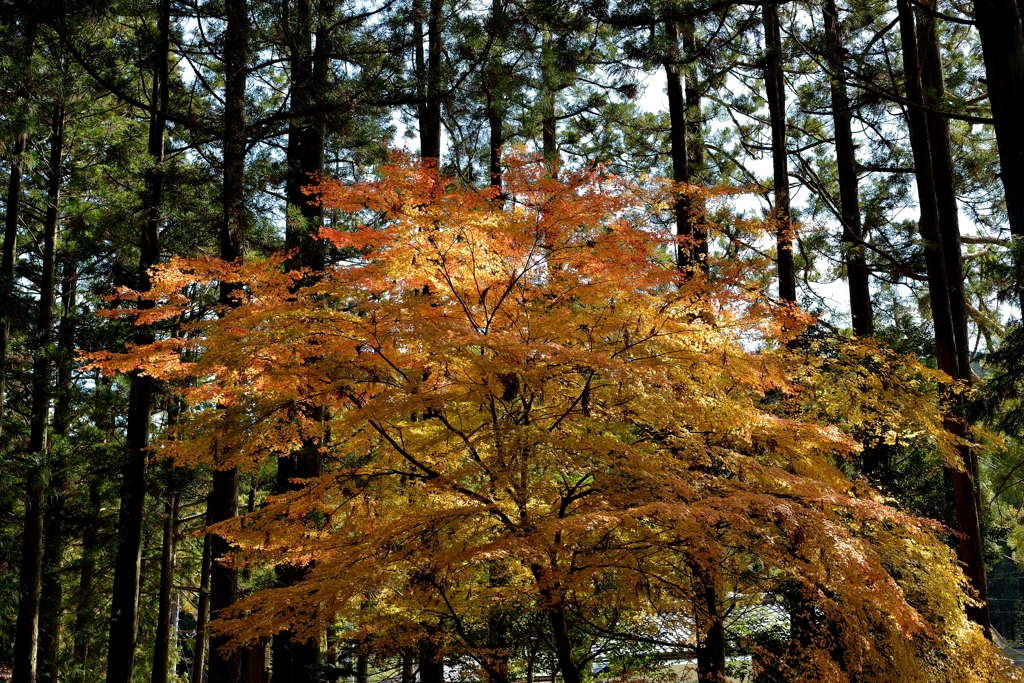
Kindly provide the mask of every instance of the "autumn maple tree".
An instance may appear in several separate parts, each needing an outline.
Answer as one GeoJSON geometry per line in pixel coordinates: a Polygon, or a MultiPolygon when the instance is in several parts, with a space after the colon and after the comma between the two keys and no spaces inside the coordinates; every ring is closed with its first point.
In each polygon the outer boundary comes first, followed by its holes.
{"type": "Polygon", "coordinates": [[[565,683],[579,683],[616,643],[652,643],[695,658],[701,681],[722,680],[730,652],[752,652],[757,665],[793,681],[997,680],[1006,675],[1001,658],[963,612],[971,596],[939,524],[896,511],[862,481],[849,481],[836,466],[866,438],[918,438],[956,459],[936,398],[939,374],[866,340],[822,348],[793,342],[808,318],[766,299],[753,274],[765,261],[711,257],[707,274],[679,270],[673,260],[676,239],[659,215],[674,204],[671,187],[643,187],[592,169],[551,180],[540,165],[513,158],[502,187],[475,189],[441,176],[435,167],[398,156],[365,183],[323,182],[316,190],[336,220],[322,232],[336,263],[323,272],[287,270],[283,257],[239,264],[209,259],[175,260],[155,270],[140,325],[194,308],[196,285],[237,282],[238,304],[185,327],[181,334],[118,354],[95,354],[91,361],[108,372],[138,368],[177,387],[188,408],[157,448],[180,463],[252,469],[318,443],[323,474],[269,500],[264,507],[215,528],[236,546],[235,563],[252,567],[302,565],[301,581],[257,591],[217,620],[236,645],[287,628],[302,637],[317,638],[330,626],[379,651],[468,656],[491,681],[509,681],[509,624],[531,615],[542,621],[565,683]],[[789,621],[786,643],[773,651],[752,635],[754,621],[779,612],[789,621]]]}

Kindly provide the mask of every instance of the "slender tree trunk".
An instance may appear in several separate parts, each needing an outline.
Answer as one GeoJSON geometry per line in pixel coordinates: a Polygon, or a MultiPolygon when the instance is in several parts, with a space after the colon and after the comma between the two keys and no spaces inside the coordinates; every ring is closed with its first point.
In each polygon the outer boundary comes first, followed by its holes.
{"type": "MultiPolygon", "coordinates": [[[[197,621],[194,653],[190,681],[192,683],[202,683],[205,665],[208,624],[210,589],[210,578],[212,566],[211,534],[207,533],[204,537],[200,574],[199,598],[197,605],[197,621]]],[[[207,525],[211,522],[208,511],[207,520],[207,525]]]]}
{"type": "Polygon", "coordinates": [[[302,189],[315,181],[323,171],[326,128],[322,115],[309,113],[319,110],[323,94],[328,89],[330,36],[325,33],[317,35],[316,46],[312,47],[313,31],[313,17],[310,0],[298,0],[294,6],[294,20],[286,16],[286,23],[292,27],[290,38],[290,66],[292,81],[291,107],[293,111],[308,113],[293,118],[289,122],[287,157],[288,174],[286,188],[289,218],[286,228],[286,248],[298,251],[298,262],[289,265],[319,270],[324,267],[323,242],[315,239],[321,226],[323,210],[315,198],[305,193],[302,189]]]}
{"type": "MultiPolygon", "coordinates": [[[[939,114],[927,113],[929,139],[936,192],[939,231],[947,277],[948,294],[959,368],[958,379],[970,379],[970,364],[969,341],[956,190],[951,152],[948,120],[939,114]]],[[[917,13],[918,47],[922,65],[921,72],[923,101],[931,108],[940,107],[945,94],[944,76],[935,16],[920,8],[917,13]]]]}
{"type": "MultiPolygon", "coordinates": [[[[287,264],[290,269],[300,266],[318,270],[324,268],[324,254],[319,242],[312,239],[319,229],[322,221],[322,209],[312,197],[302,192],[302,186],[323,170],[325,138],[325,125],[321,116],[308,116],[292,123],[289,129],[288,163],[289,173],[287,198],[290,214],[301,214],[301,224],[290,222],[286,237],[288,247],[297,250],[297,257],[287,264]]],[[[311,48],[313,33],[312,8],[307,0],[300,0],[295,6],[294,32],[291,47],[291,66],[293,77],[293,110],[313,109],[319,95],[328,87],[329,61],[329,36],[318,33],[315,48],[311,48]]],[[[296,641],[290,629],[274,634],[272,642],[275,683],[302,683],[317,680],[321,655],[318,640],[296,641]]],[[[290,479],[318,476],[320,472],[319,440],[307,439],[301,449],[292,455],[278,458],[278,477],[274,492],[279,493],[296,489],[290,479]]],[[[303,567],[282,566],[275,568],[279,583],[286,585],[302,580],[308,571],[303,567]]],[[[320,414],[316,410],[308,416],[317,422],[320,414]]]]}
{"type": "Polygon", "coordinates": [[[101,507],[100,484],[98,477],[94,475],[89,480],[89,497],[88,520],[84,527],[75,623],[73,635],[74,658],[81,672],[80,681],[88,680],[92,625],[94,618],[95,598],[93,585],[96,573],[96,562],[100,547],[100,539],[99,535],[101,507]]]}
{"type": "MultiPolygon", "coordinates": [[[[107,683],[130,683],[133,674],[138,625],[138,604],[145,505],[145,491],[149,458],[148,445],[153,397],[157,385],[153,378],[136,371],[130,374],[130,381],[126,436],[126,460],[121,471],[120,505],[107,661],[107,683]]],[[[148,270],[159,262],[159,235],[162,208],[164,144],[168,101],[168,69],[170,0],[161,0],[158,24],[160,36],[153,63],[153,101],[158,110],[150,118],[148,145],[151,167],[146,174],[146,200],[148,216],[140,237],[140,260],[136,286],[141,292],[149,289],[148,270]]],[[[153,332],[140,327],[136,342],[144,344],[153,340],[153,332]]],[[[138,301],[138,308],[152,308],[152,302],[138,301]]]]}
{"type": "Polygon", "coordinates": [[[421,150],[421,158],[432,159],[439,164],[441,152],[441,119],[442,31],[443,0],[429,0],[429,7],[427,15],[427,38],[429,42],[424,61],[422,37],[422,0],[418,0],[414,13],[419,14],[413,19],[419,26],[417,46],[417,64],[421,81],[425,83],[424,91],[425,101],[419,109],[419,119],[421,150]]]}
{"type": "MultiPolygon", "coordinates": [[[[698,185],[706,182],[705,172],[702,101],[698,69],[698,51],[695,22],[690,18],[681,22],[679,32],[683,47],[682,75],[684,82],[687,167],[687,182],[698,185]]],[[[689,203],[694,247],[693,255],[705,276],[709,273],[708,253],[709,249],[704,199],[694,196],[689,203]]]]}
{"type": "Polygon", "coordinates": [[[573,650],[563,603],[559,600],[549,609],[548,614],[553,636],[554,652],[559,668],[563,674],[564,683],[582,683],[582,671],[576,660],[573,650]]]}
{"type": "Polygon", "coordinates": [[[559,75],[556,70],[554,41],[550,31],[545,30],[542,37],[541,62],[541,88],[540,99],[542,130],[542,153],[548,176],[555,179],[558,175],[559,155],[557,143],[557,108],[556,103],[559,86],[559,75]]]}
{"type": "Polygon", "coordinates": [[[501,153],[504,142],[504,109],[501,89],[504,78],[504,67],[501,56],[508,32],[508,21],[502,0],[492,0],[490,21],[488,28],[492,42],[493,55],[488,64],[483,76],[486,99],[486,109],[489,131],[489,182],[491,186],[500,189],[503,185],[501,153]]]}
{"type": "Polygon", "coordinates": [[[35,683],[37,675],[38,639],[43,546],[43,517],[44,493],[49,446],[48,439],[49,413],[52,391],[51,374],[56,272],[55,254],[59,220],[59,209],[64,141],[64,106],[57,103],[54,107],[51,129],[47,207],[43,228],[43,258],[37,321],[35,352],[33,372],[28,452],[32,461],[27,465],[25,506],[19,588],[19,601],[16,627],[12,683],[35,683]]]}
{"type": "Polygon", "coordinates": [[[782,59],[782,46],[776,5],[763,5],[762,12],[765,38],[764,73],[772,134],[771,139],[774,187],[774,201],[773,218],[775,223],[777,240],[777,260],[779,297],[781,301],[796,302],[796,281],[792,249],[788,163],[785,89],[782,59]]]}
{"type": "MultiPolygon", "coordinates": [[[[68,487],[65,450],[61,448],[54,454],[44,516],[44,541],[40,615],[38,680],[54,683],[59,679],[59,636],[62,612],[63,592],[62,574],[63,568],[65,499],[68,487]]],[[[56,395],[53,422],[54,435],[64,438],[69,435],[72,404],[72,374],[75,346],[74,339],[76,318],[74,312],[78,278],[72,256],[68,255],[63,261],[61,284],[61,320],[58,334],[56,395]]]]}
{"type": "Polygon", "coordinates": [[[852,132],[852,113],[846,86],[843,51],[844,37],[835,0],[826,0],[823,13],[826,36],[826,48],[831,72],[830,85],[840,197],[840,207],[850,300],[853,332],[859,336],[871,336],[873,332],[873,310],[870,297],[869,280],[859,202],[859,190],[854,142],[852,132]]]}
{"type": "Polygon", "coordinates": [[[356,659],[355,683],[368,683],[368,656],[365,654],[359,654],[356,659]]]}
{"type": "MultiPolygon", "coordinates": [[[[679,48],[679,31],[676,21],[665,21],[665,27],[668,44],[665,60],[663,64],[666,74],[670,127],[670,155],[672,163],[672,180],[679,183],[690,183],[689,156],[687,148],[686,109],[682,71],[682,54],[679,48]]],[[[697,264],[694,252],[696,246],[689,201],[687,197],[681,195],[674,207],[676,222],[676,234],[679,239],[677,250],[677,266],[685,272],[690,272],[697,264]]]]}
{"type": "MultiPolygon", "coordinates": [[[[924,247],[939,367],[953,377],[960,377],[961,373],[949,293],[949,283],[940,230],[940,223],[928,118],[922,107],[924,103],[914,13],[909,0],[897,0],[902,44],[907,97],[912,106],[906,109],[914,158],[920,207],[919,227],[924,247]]],[[[951,468],[950,475],[952,480],[957,522],[959,555],[966,574],[977,594],[981,605],[967,607],[968,617],[980,625],[987,636],[991,637],[985,570],[976,495],[970,471],[972,456],[969,445],[959,448],[967,471],[951,468]]],[[[947,429],[966,437],[963,421],[954,415],[946,423],[947,429]]]]}
{"type": "MultiPolygon", "coordinates": [[[[1010,231],[1016,241],[1024,235],[1024,128],[1020,124],[1021,113],[1024,109],[1024,32],[1020,3],[1013,0],[974,0],[975,21],[981,41],[986,73],[986,82],[997,141],[1000,164],[1000,176],[1004,188],[1010,231]]],[[[1024,281],[1024,255],[1016,254],[1018,288],[1024,281]]]]}
{"type": "Polygon", "coordinates": [[[171,617],[178,528],[177,520],[180,495],[175,491],[165,503],[165,515],[162,544],[160,581],[158,603],[157,631],[154,646],[153,665],[151,679],[152,683],[167,683],[169,662],[172,643],[171,617]]]}
{"type": "MultiPolygon", "coordinates": [[[[21,186],[28,135],[26,117],[23,115],[18,118],[10,164],[10,172],[5,211],[5,225],[2,257],[0,261],[0,330],[0,435],[2,433],[5,410],[7,367],[11,326],[14,309],[14,269],[17,253],[17,239],[21,200],[21,186]]],[[[26,31],[21,63],[26,69],[34,48],[35,23],[30,21],[26,31]]]]}
{"type": "MultiPolygon", "coordinates": [[[[245,101],[249,52],[248,39],[249,21],[247,0],[227,0],[225,4],[226,18],[224,51],[225,91],[223,164],[224,180],[223,191],[224,213],[220,238],[220,256],[224,261],[235,262],[242,258],[246,222],[244,180],[246,144],[245,101]]],[[[219,617],[237,601],[237,569],[220,562],[231,552],[231,544],[216,533],[211,542],[212,557],[210,606],[212,614],[219,617]]],[[[237,466],[214,469],[209,504],[211,525],[236,517],[238,512],[239,476],[237,466]]],[[[239,683],[241,660],[238,651],[229,653],[224,650],[225,636],[211,635],[209,645],[209,683],[239,683]]],[[[222,283],[220,290],[220,303],[225,306],[236,305],[237,283],[222,283]]]]}

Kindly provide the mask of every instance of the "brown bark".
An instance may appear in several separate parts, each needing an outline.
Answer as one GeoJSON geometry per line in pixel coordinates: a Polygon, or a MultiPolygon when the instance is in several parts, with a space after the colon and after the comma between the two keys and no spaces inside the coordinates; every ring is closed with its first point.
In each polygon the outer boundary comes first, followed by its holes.
{"type": "Polygon", "coordinates": [[[764,73],[771,128],[771,141],[773,168],[774,196],[773,217],[776,229],[778,281],[779,297],[781,301],[796,302],[796,280],[792,249],[788,163],[785,89],[782,59],[782,45],[776,5],[763,5],[762,10],[765,39],[764,73]]]}
{"type": "MultiPolygon", "coordinates": [[[[63,524],[68,483],[65,449],[61,448],[54,454],[49,484],[47,488],[44,524],[43,572],[41,590],[38,681],[57,682],[59,671],[59,641],[63,595],[63,556],[65,541],[63,524]]],[[[78,276],[70,254],[63,259],[61,283],[61,313],[57,349],[57,374],[55,404],[53,415],[53,431],[56,436],[67,437],[70,426],[72,402],[72,373],[75,349],[74,339],[76,318],[74,312],[78,276]]]]}
{"type": "Polygon", "coordinates": [[[424,64],[422,25],[422,0],[418,0],[414,9],[414,21],[417,28],[414,32],[418,37],[416,49],[418,78],[423,84],[421,92],[425,100],[419,109],[419,121],[421,152],[421,157],[439,162],[441,153],[441,120],[442,36],[442,24],[443,0],[429,0],[429,7],[427,13],[427,33],[428,45],[424,64]]]}
{"type": "MultiPolygon", "coordinates": [[[[120,505],[109,636],[106,679],[108,683],[130,683],[133,674],[138,625],[138,603],[145,504],[145,490],[148,473],[148,444],[153,398],[156,387],[155,379],[134,371],[130,376],[129,398],[126,434],[126,460],[121,470],[120,505]]],[[[145,292],[149,287],[148,270],[158,263],[163,187],[162,170],[168,101],[170,0],[161,0],[158,23],[160,36],[153,63],[153,101],[158,110],[150,117],[148,151],[152,165],[146,174],[147,203],[148,215],[139,241],[140,255],[137,288],[145,292]]],[[[144,344],[153,340],[153,333],[141,327],[135,342],[144,344]]],[[[138,301],[139,308],[150,308],[153,303],[138,301]]]]}
{"type": "Polygon", "coordinates": [[[19,579],[19,603],[16,623],[14,661],[12,683],[35,683],[37,675],[38,639],[42,569],[44,491],[49,448],[48,429],[52,391],[51,376],[56,271],[55,254],[59,222],[59,211],[64,141],[64,106],[56,103],[53,108],[51,127],[47,208],[43,226],[43,256],[37,317],[35,356],[33,365],[29,444],[28,451],[31,461],[27,465],[25,506],[19,579]]]}
{"type": "MultiPolygon", "coordinates": [[[[190,683],[202,683],[205,666],[207,643],[210,588],[210,578],[212,567],[212,555],[211,544],[212,534],[207,533],[204,537],[200,573],[199,597],[197,606],[195,646],[190,679],[190,683]]],[[[208,510],[207,517],[207,524],[209,524],[210,518],[208,510]]]]}
{"type": "Polygon", "coordinates": [[[419,652],[419,683],[444,683],[444,662],[443,657],[437,644],[431,640],[427,639],[420,643],[419,652]]]}
{"type": "Polygon", "coordinates": [[[76,613],[73,635],[73,652],[75,661],[82,672],[79,680],[87,680],[90,670],[91,624],[94,619],[95,599],[93,583],[96,575],[96,562],[100,547],[99,530],[101,526],[100,516],[101,512],[100,482],[96,475],[89,479],[89,496],[88,519],[84,527],[76,613]]]}
{"type": "MultiPolygon", "coordinates": [[[[10,163],[10,172],[5,210],[5,225],[2,257],[0,261],[0,330],[0,433],[2,433],[6,393],[7,368],[12,315],[14,311],[14,270],[17,254],[17,240],[21,201],[21,187],[24,165],[24,155],[27,145],[27,123],[22,115],[18,120],[10,163]]],[[[35,33],[35,21],[29,21],[21,54],[21,65],[26,68],[33,52],[35,33]]]]}
{"type": "Polygon", "coordinates": [[[577,664],[569,632],[569,627],[565,612],[564,604],[560,601],[556,601],[554,605],[547,611],[552,631],[555,657],[565,683],[582,683],[582,668],[577,664]]]}
{"type": "Polygon", "coordinates": [[[542,37],[541,66],[541,88],[540,99],[542,130],[542,153],[548,176],[556,179],[558,175],[559,155],[557,143],[557,128],[556,105],[557,93],[559,89],[558,76],[555,66],[554,42],[550,31],[545,30],[542,37]]]}
{"type": "Polygon", "coordinates": [[[161,568],[158,601],[157,629],[154,646],[153,665],[151,679],[152,683],[166,683],[168,679],[172,632],[171,616],[176,557],[178,528],[177,520],[180,495],[176,492],[170,494],[170,499],[165,502],[165,514],[161,554],[161,568]]]}
{"type": "MultiPolygon", "coordinates": [[[[322,115],[307,114],[294,117],[289,121],[286,194],[289,218],[286,227],[286,248],[298,251],[297,263],[289,265],[319,270],[324,267],[324,254],[323,242],[315,239],[321,226],[323,210],[314,197],[306,194],[302,189],[317,180],[323,170],[326,127],[322,115]]],[[[325,33],[318,34],[315,49],[313,45],[313,14],[310,0],[298,0],[294,6],[294,16],[285,16],[285,22],[290,28],[289,42],[291,83],[291,109],[296,112],[312,112],[322,110],[322,99],[329,86],[329,62],[330,36],[325,33]]]]}
{"type": "Polygon", "coordinates": [[[835,0],[826,0],[823,13],[826,36],[826,52],[830,67],[830,87],[840,198],[840,207],[853,332],[859,336],[871,336],[873,332],[873,310],[870,296],[869,273],[863,244],[864,240],[859,202],[859,193],[855,149],[852,132],[852,113],[846,85],[843,52],[844,36],[835,0]]]}
{"type": "MultiPolygon", "coordinates": [[[[690,183],[689,158],[687,147],[686,108],[682,75],[682,54],[679,48],[679,31],[677,23],[673,21],[666,21],[665,26],[668,45],[663,66],[666,73],[670,128],[669,140],[672,165],[672,180],[679,183],[690,183]]],[[[677,251],[677,266],[686,273],[690,271],[696,266],[694,234],[688,197],[680,196],[674,207],[676,223],[676,234],[679,239],[677,251]]]]}
{"type": "MultiPolygon", "coordinates": [[[[246,220],[244,181],[246,142],[245,111],[247,74],[249,55],[249,21],[247,0],[227,0],[225,4],[226,20],[224,36],[225,101],[223,125],[224,138],[223,151],[223,214],[220,232],[220,256],[222,260],[232,262],[242,259],[246,220]]],[[[221,562],[231,552],[231,544],[216,533],[211,540],[210,610],[213,617],[220,618],[237,600],[237,569],[221,562]]],[[[213,486],[209,497],[210,523],[215,524],[237,516],[238,508],[239,476],[237,466],[221,467],[213,471],[213,486]]],[[[225,651],[226,636],[213,634],[209,640],[209,683],[239,683],[241,662],[239,653],[225,651]]],[[[238,285],[234,283],[221,283],[219,300],[222,306],[235,306],[238,285]]]]}
{"type": "MultiPolygon", "coordinates": [[[[934,163],[927,115],[923,109],[924,102],[914,13],[909,0],[897,0],[903,53],[907,100],[914,105],[906,109],[914,158],[920,207],[919,229],[924,247],[939,368],[954,378],[962,376],[949,294],[949,284],[939,225],[939,213],[934,174],[934,163]]],[[[956,513],[959,555],[965,572],[981,603],[967,608],[968,617],[980,625],[987,636],[991,637],[986,581],[976,495],[970,472],[973,457],[969,445],[959,448],[965,464],[965,472],[950,467],[956,513]]],[[[945,422],[948,430],[963,435],[967,434],[962,421],[954,414],[945,422]]]]}
{"type": "MultiPolygon", "coordinates": [[[[958,363],[958,379],[970,379],[970,364],[969,341],[958,213],[958,208],[950,141],[948,118],[929,112],[927,116],[928,130],[937,203],[938,226],[947,278],[947,288],[958,363]]],[[[921,65],[921,87],[924,104],[932,108],[940,106],[945,94],[944,77],[935,16],[920,8],[917,13],[918,48],[921,65]]],[[[978,472],[972,470],[972,475],[976,477],[978,472]]]]}
{"type": "MultiPolygon", "coordinates": [[[[1016,240],[1024,236],[1024,128],[1020,124],[1021,113],[1024,109],[1024,29],[1020,3],[1013,0],[974,0],[975,21],[981,41],[986,74],[986,83],[997,142],[1000,164],[1000,175],[1003,185],[1011,234],[1016,240]]],[[[1018,255],[1016,264],[1018,289],[1024,281],[1024,265],[1018,255]]]]}

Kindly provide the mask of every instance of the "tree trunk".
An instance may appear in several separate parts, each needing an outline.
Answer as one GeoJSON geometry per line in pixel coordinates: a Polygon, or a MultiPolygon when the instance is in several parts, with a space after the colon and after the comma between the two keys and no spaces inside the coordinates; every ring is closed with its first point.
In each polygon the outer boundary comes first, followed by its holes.
{"type": "Polygon", "coordinates": [[[771,128],[771,140],[773,167],[774,197],[773,218],[776,227],[778,281],[779,297],[781,301],[796,302],[796,280],[793,259],[790,214],[790,204],[787,147],[786,105],[782,59],[782,46],[776,5],[763,5],[762,12],[765,38],[764,73],[771,128]]]}
{"type": "MultiPolygon", "coordinates": [[[[145,491],[149,458],[148,447],[151,413],[156,383],[153,378],[136,371],[130,374],[130,381],[126,436],[126,461],[122,468],[120,493],[121,497],[112,599],[106,683],[130,683],[133,674],[138,625],[138,603],[145,506],[145,491]]],[[[153,102],[157,108],[150,118],[148,146],[151,167],[146,174],[146,201],[148,214],[140,239],[140,259],[136,286],[141,292],[149,289],[148,270],[159,262],[159,234],[162,206],[164,145],[168,99],[168,79],[170,1],[161,0],[158,28],[160,36],[153,67],[153,102]]],[[[145,328],[138,328],[136,343],[144,344],[153,341],[153,332],[145,328]]],[[[139,309],[152,307],[152,302],[138,301],[139,309]]]]}
{"type": "Polygon", "coordinates": [[[74,658],[81,672],[79,680],[84,681],[88,680],[91,640],[89,636],[92,631],[92,623],[94,616],[95,597],[93,585],[96,573],[96,560],[100,550],[99,530],[101,525],[100,519],[102,502],[100,494],[100,479],[94,474],[89,481],[89,519],[83,530],[81,564],[79,574],[78,601],[73,636],[74,658]]]}
{"type": "Polygon", "coordinates": [[[859,189],[854,145],[851,125],[852,113],[846,87],[843,51],[844,37],[835,0],[826,0],[823,13],[826,36],[826,50],[831,72],[830,86],[840,198],[840,210],[846,261],[853,332],[859,336],[871,336],[873,332],[873,310],[870,296],[869,275],[866,259],[859,201],[859,189]]]}
{"type": "MultiPolygon", "coordinates": [[[[5,225],[2,257],[0,261],[0,298],[0,434],[2,434],[6,392],[7,367],[11,326],[14,309],[14,270],[17,254],[17,244],[18,224],[20,219],[21,187],[24,165],[24,155],[27,145],[27,123],[23,114],[18,119],[10,163],[10,172],[5,212],[5,225]]],[[[30,20],[26,30],[25,41],[22,51],[21,66],[27,69],[34,47],[35,23],[30,20]]]]}
{"type": "Polygon", "coordinates": [[[160,581],[158,603],[157,631],[154,646],[153,665],[151,679],[152,683],[167,683],[171,646],[172,648],[171,617],[178,527],[177,520],[180,495],[174,491],[169,501],[165,502],[165,515],[162,544],[160,581]]]}
{"type": "MultiPolygon", "coordinates": [[[[218,534],[212,534],[211,547],[210,605],[211,615],[215,618],[222,617],[222,611],[230,608],[237,599],[237,569],[219,562],[231,552],[231,544],[218,534]]],[[[213,524],[233,518],[237,515],[238,481],[238,471],[236,467],[213,471],[213,484],[209,499],[210,519],[213,524]]],[[[209,662],[208,673],[210,683],[237,683],[240,679],[240,657],[238,652],[225,652],[226,637],[212,634],[209,638],[209,662]]]]}
{"type": "Polygon", "coordinates": [[[428,639],[420,642],[419,655],[419,683],[444,683],[444,659],[437,644],[428,639]]]}
{"type": "Polygon", "coordinates": [[[549,609],[548,614],[553,636],[554,652],[559,668],[563,675],[564,683],[582,683],[582,671],[576,661],[573,650],[563,603],[558,599],[553,606],[549,609]]]}
{"type": "Polygon", "coordinates": [[[19,601],[16,628],[12,683],[35,683],[37,674],[38,641],[43,545],[43,518],[44,492],[49,445],[48,438],[49,412],[52,392],[51,373],[55,293],[55,254],[58,226],[64,140],[64,106],[56,103],[53,110],[50,145],[47,208],[43,228],[43,259],[38,310],[30,419],[29,456],[34,461],[27,464],[25,505],[19,587],[19,601]]]}
{"type": "MultiPolygon", "coordinates": [[[[1014,0],[974,0],[975,21],[982,45],[987,87],[997,142],[1000,164],[1000,176],[1004,189],[1011,236],[1018,240],[1024,235],[1024,128],[1020,124],[1020,116],[1024,108],[1024,34],[1020,4],[1014,0]]],[[[1018,288],[1024,281],[1024,264],[1018,255],[1016,261],[1018,288]]]]}
{"type": "MultiPolygon", "coordinates": [[[[907,99],[912,105],[906,110],[913,152],[920,207],[919,229],[924,247],[939,368],[953,377],[960,377],[961,371],[951,308],[945,258],[939,227],[939,216],[928,118],[922,107],[924,103],[914,13],[909,0],[897,0],[903,52],[907,99]]],[[[986,581],[976,495],[970,472],[972,456],[969,445],[960,449],[967,472],[951,468],[957,522],[959,555],[966,574],[976,592],[981,604],[967,607],[968,617],[980,625],[987,636],[991,637],[986,581]]],[[[955,414],[946,421],[947,429],[966,436],[962,421],[955,414]]]]}
{"type": "Polygon", "coordinates": [[[718,588],[721,584],[721,575],[713,568],[706,568],[694,563],[691,567],[694,573],[696,590],[696,598],[694,602],[697,646],[696,651],[697,673],[699,683],[725,683],[726,645],[723,618],[719,602],[719,592],[718,588]]]}
{"type": "Polygon", "coordinates": [[[486,103],[486,112],[489,130],[489,185],[501,189],[503,182],[501,160],[501,153],[504,141],[503,132],[504,120],[504,109],[501,89],[504,78],[504,68],[501,57],[508,30],[508,23],[502,0],[492,0],[490,21],[488,28],[492,44],[491,49],[493,54],[483,75],[486,103]]]}
{"type": "MultiPolygon", "coordinates": [[[[690,183],[689,158],[687,147],[686,108],[681,68],[682,56],[679,47],[679,31],[676,21],[666,21],[665,26],[668,43],[664,65],[667,81],[667,92],[670,126],[670,153],[672,164],[672,180],[678,183],[690,183]]],[[[690,272],[697,264],[694,252],[696,247],[689,202],[687,197],[681,195],[674,207],[676,222],[676,234],[679,239],[677,250],[677,265],[683,272],[690,272]]]]}
{"type": "Polygon", "coordinates": [[[323,210],[314,197],[305,193],[302,189],[317,180],[323,170],[326,127],[321,113],[323,94],[328,89],[330,36],[325,34],[317,34],[316,47],[312,47],[313,31],[313,16],[310,0],[298,0],[294,7],[294,20],[286,15],[285,23],[293,28],[290,37],[291,109],[304,115],[293,117],[289,122],[287,157],[287,169],[286,195],[288,206],[288,220],[286,226],[286,249],[298,251],[298,262],[289,265],[319,270],[324,268],[324,242],[315,239],[321,226],[323,210]]]}
{"type": "MultiPolygon", "coordinates": [[[[197,606],[195,646],[191,672],[190,683],[202,683],[205,660],[210,591],[210,580],[212,560],[211,541],[212,535],[208,533],[204,535],[201,565],[199,596],[197,606]]],[[[210,524],[210,517],[208,511],[206,523],[210,524]]]]}
{"type": "MultiPolygon", "coordinates": [[[[947,278],[948,295],[959,368],[956,378],[969,380],[971,375],[968,328],[956,190],[951,152],[948,120],[939,114],[927,113],[927,120],[937,204],[938,224],[947,278]]],[[[922,63],[921,72],[923,101],[931,108],[940,107],[945,94],[944,77],[935,16],[920,8],[917,13],[918,47],[922,63]]],[[[972,475],[976,477],[978,472],[972,470],[972,475]]]]}
{"type": "MultiPolygon", "coordinates": [[[[427,16],[427,28],[428,48],[426,54],[426,63],[423,64],[422,23],[419,30],[420,39],[417,43],[417,55],[419,78],[426,84],[422,91],[426,99],[419,109],[419,119],[421,154],[422,159],[433,159],[435,163],[439,163],[441,152],[441,108],[442,22],[443,0],[429,0],[429,10],[427,16]]],[[[418,0],[417,7],[422,15],[422,0],[418,0]]],[[[422,22],[421,18],[415,16],[414,21],[422,22]]]]}
{"type": "Polygon", "coordinates": [[[545,30],[542,37],[541,66],[541,88],[540,99],[542,130],[542,153],[548,176],[555,179],[558,175],[559,155],[557,144],[557,129],[556,104],[559,75],[556,70],[553,38],[549,30],[545,30]]]}
{"type": "MultiPolygon", "coordinates": [[[[223,194],[224,212],[220,233],[220,256],[223,261],[234,262],[242,258],[246,222],[244,180],[246,144],[245,112],[247,73],[249,52],[248,41],[249,20],[247,0],[227,0],[225,4],[226,18],[224,52],[225,86],[223,168],[224,176],[223,194]]],[[[237,569],[220,563],[231,551],[230,542],[218,535],[214,535],[211,542],[211,585],[210,604],[212,616],[219,617],[237,601],[237,569]]],[[[209,499],[210,523],[215,524],[236,517],[238,509],[238,468],[233,466],[214,470],[212,488],[209,499]]],[[[241,658],[238,652],[225,652],[226,637],[211,635],[209,646],[209,683],[239,683],[241,658]]],[[[234,283],[221,283],[219,300],[222,306],[235,306],[238,285],[234,283]]]]}
{"type": "MultiPolygon", "coordinates": [[[[53,459],[45,509],[44,528],[43,572],[41,590],[38,680],[54,683],[59,679],[59,641],[63,596],[62,572],[63,568],[65,498],[67,494],[66,448],[60,448],[53,459]]],[[[72,373],[75,349],[74,335],[76,318],[74,311],[78,277],[71,254],[63,259],[61,286],[61,319],[58,338],[56,396],[53,420],[53,433],[65,439],[69,433],[72,403],[72,373]]]]}

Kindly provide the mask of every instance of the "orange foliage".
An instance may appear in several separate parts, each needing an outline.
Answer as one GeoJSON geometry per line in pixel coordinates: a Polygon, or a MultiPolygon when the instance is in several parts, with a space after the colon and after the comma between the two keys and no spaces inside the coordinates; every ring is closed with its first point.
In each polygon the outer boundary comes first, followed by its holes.
{"type": "MultiPolygon", "coordinates": [[[[503,195],[461,186],[399,156],[372,182],[321,184],[323,204],[354,224],[322,231],[341,257],[325,274],[283,273],[283,258],[232,266],[212,260],[170,262],[155,272],[147,321],[189,308],[185,286],[232,279],[245,287],[242,305],[188,326],[183,337],[91,360],[108,372],[137,368],[178,384],[191,409],[159,449],[184,464],[256,467],[270,456],[287,457],[312,440],[321,442],[324,475],[217,529],[237,543],[239,563],[310,565],[302,582],[250,595],[220,627],[239,641],[285,628],[316,636],[333,623],[401,645],[442,622],[462,636],[456,647],[479,654],[487,648],[472,636],[496,608],[511,614],[564,611],[607,634],[676,634],[684,647],[693,634],[698,582],[713,582],[733,634],[775,597],[797,595],[809,614],[803,638],[771,662],[793,680],[999,680],[1002,661],[963,615],[965,582],[935,523],[896,512],[861,483],[851,483],[830,463],[859,449],[845,421],[884,422],[943,441],[931,373],[908,359],[879,395],[821,377],[819,357],[785,349],[781,329],[795,335],[806,316],[771,306],[752,283],[763,261],[713,262],[710,281],[681,276],[672,265],[673,236],[653,218],[666,206],[664,188],[645,188],[591,169],[556,183],[537,165],[513,159],[503,195]]],[[[849,345],[847,356],[886,354],[875,347],[849,345]]]]}

